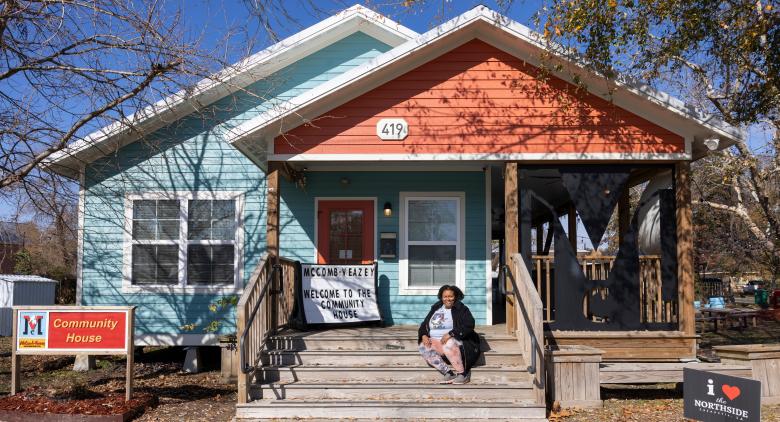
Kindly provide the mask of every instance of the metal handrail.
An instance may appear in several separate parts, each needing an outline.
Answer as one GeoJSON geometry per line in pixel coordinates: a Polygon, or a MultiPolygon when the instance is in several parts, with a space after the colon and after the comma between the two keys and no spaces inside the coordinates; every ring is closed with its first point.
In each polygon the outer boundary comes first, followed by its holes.
{"type": "MultiPolygon", "coordinates": [[[[255,304],[242,332],[240,338],[240,348],[239,352],[240,356],[240,369],[243,374],[247,374],[253,371],[255,368],[246,362],[247,346],[246,338],[248,334],[259,308],[263,301],[266,291],[275,278],[277,271],[281,272],[281,264],[273,264],[271,268],[271,272],[269,277],[267,277],[259,294],[259,298],[255,304]]],[[[280,283],[282,283],[282,278],[280,273],[280,283]]]]}

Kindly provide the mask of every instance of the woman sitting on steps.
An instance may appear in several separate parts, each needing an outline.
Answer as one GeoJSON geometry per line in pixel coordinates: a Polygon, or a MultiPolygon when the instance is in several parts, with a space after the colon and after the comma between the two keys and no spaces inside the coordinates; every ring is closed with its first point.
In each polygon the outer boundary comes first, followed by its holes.
{"type": "Polygon", "coordinates": [[[464,295],[458,287],[445,285],[438,290],[438,300],[431,308],[428,314],[420,326],[418,332],[419,351],[428,364],[444,375],[441,384],[464,384],[470,381],[470,370],[474,363],[478,360],[480,351],[480,338],[474,330],[475,321],[468,307],[462,303],[464,295]]]}

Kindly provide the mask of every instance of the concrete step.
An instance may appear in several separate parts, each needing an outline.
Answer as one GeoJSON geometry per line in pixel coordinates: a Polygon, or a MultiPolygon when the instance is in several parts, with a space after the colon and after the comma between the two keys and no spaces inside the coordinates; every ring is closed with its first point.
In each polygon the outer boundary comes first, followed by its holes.
{"type": "MultiPolygon", "coordinates": [[[[323,332],[317,332],[310,334],[303,332],[278,335],[270,339],[269,349],[286,350],[407,350],[416,351],[418,346],[416,333],[387,334],[383,333],[368,333],[362,336],[323,332]]],[[[481,334],[481,351],[492,351],[512,352],[520,349],[516,337],[505,335],[492,335],[488,338],[481,334]]]]}
{"type": "Polygon", "coordinates": [[[439,400],[482,400],[487,399],[504,401],[533,399],[533,391],[530,383],[519,383],[502,385],[490,384],[478,384],[450,385],[407,383],[366,383],[356,384],[295,382],[288,384],[256,384],[252,386],[251,396],[266,399],[286,400],[290,399],[323,400],[439,400]]]}
{"type": "MultiPolygon", "coordinates": [[[[367,382],[371,381],[376,382],[434,383],[441,379],[441,375],[433,369],[423,365],[404,367],[400,367],[320,366],[304,366],[270,367],[264,367],[258,370],[256,378],[258,383],[271,383],[275,382],[286,383],[294,381],[326,380],[353,383],[367,382]]],[[[527,381],[532,379],[525,366],[513,366],[505,367],[497,366],[483,366],[473,368],[471,376],[472,383],[495,383],[502,384],[513,382],[527,381]]]]}
{"type": "Polygon", "coordinates": [[[470,420],[474,419],[491,420],[538,421],[546,419],[546,409],[529,400],[509,401],[477,401],[443,400],[439,401],[413,400],[370,401],[360,400],[319,400],[315,402],[290,400],[279,401],[262,399],[250,403],[236,405],[236,419],[241,421],[288,418],[298,420],[303,419],[348,420],[407,420],[411,419],[426,420],[437,420],[457,418],[459,420],[470,420]]]}
{"type": "MultiPolygon", "coordinates": [[[[396,351],[365,351],[343,350],[302,351],[292,350],[272,350],[263,352],[261,359],[263,366],[289,366],[296,365],[319,366],[359,366],[382,367],[413,366],[418,367],[422,361],[422,358],[417,350],[411,351],[402,350],[396,351]]],[[[524,367],[525,362],[521,353],[517,352],[501,352],[489,351],[482,354],[477,365],[511,366],[524,367]]]]}

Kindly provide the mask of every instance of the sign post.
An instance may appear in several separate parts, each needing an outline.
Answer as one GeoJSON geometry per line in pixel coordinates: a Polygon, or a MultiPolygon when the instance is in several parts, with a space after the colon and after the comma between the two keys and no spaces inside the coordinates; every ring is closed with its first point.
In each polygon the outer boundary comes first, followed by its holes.
{"type": "Polygon", "coordinates": [[[94,355],[127,355],[126,384],[126,400],[131,400],[133,391],[134,313],[135,307],[30,306],[13,306],[12,366],[11,371],[11,396],[21,390],[20,373],[21,355],[74,355],[84,353],[94,355]]]}

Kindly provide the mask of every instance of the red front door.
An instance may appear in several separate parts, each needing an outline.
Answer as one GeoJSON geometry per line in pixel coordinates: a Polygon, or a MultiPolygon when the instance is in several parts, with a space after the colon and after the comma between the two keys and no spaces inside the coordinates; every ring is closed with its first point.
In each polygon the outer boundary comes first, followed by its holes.
{"type": "Polygon", "coordinates": [[[374,262],[374,202],[362,200],[326,200],[318,202],[317,264],[368,264],[374,262]]]}

